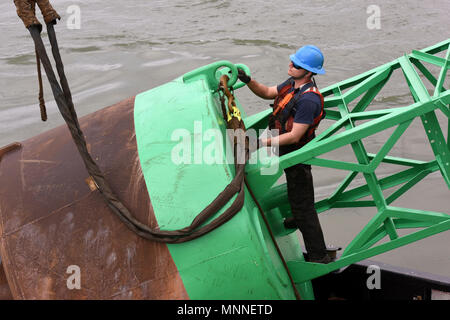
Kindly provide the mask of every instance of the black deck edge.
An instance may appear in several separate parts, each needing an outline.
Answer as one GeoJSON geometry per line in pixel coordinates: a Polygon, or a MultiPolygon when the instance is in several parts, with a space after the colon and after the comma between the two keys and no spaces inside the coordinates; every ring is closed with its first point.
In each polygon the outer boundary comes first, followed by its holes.
{"type": "MultiPolygon", "coordinates": [[[[317,300],[432,300],[439,299],[450,300],[450,277],[443,276],[392,265],[372,260],[364,260],[347,267],[342,273],[331,273],[319,278],[312,280],[315,295],[317,300]],[[368,267],[372,265],[380,268],[379,288],[375,288],[369,289],[367,283],[369,277],[373,276],[375,272],[368,272],[368,267]]],[[[372,278],[369,282],[374,283],[372,278]]]]}

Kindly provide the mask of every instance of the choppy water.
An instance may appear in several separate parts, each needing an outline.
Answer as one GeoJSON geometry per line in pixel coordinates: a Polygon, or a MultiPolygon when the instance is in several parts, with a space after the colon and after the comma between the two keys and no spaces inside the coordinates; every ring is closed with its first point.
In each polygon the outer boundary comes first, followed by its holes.
{"type": "MultiPolygon", "coordinates": [[[[331,0],[315,1],[209,0],[185,1],[178,0],[155,1],[134,0],[122,1],[54,0],[54,6],[63,18],[56,28],[62,55],[78,114],[82,116],[171,80],[197,67],[222,59],[247,64],[258,81],[275,86],[287,77],[288,56],[303,44],[315,44],[322,49],[326,58],[326,75],[317,78],[318,85],[322,88],[392,60],[414,49],[424,48],[450,37],[449,22],[450,2],[446,0],[412,1],[341,1],[331,0]],[[80,8],[81,28],[73,30],[66,27],[71,15],[66,10],[74,4],[80,8]],[[378,5],[380,9],[380,29],[368,29],[369,5],[378,5]]],[[[49,119],[45,124],[40,121],[37,99],[37,83],[34,50],[30,36],[16,15],[13,0],[0,3],[0,145],[23,140],[63,123],[52,97],[48,84],[44,82],[49,119]]],[[[450,231],[373,258],[380,261],[423,271],[450,276],[450,231]]],[[[327,242],[345,247],[375,212],[368,209],[340,209],[320,214],[327,242]]],[[[434,173],[394,205],[449,213],[449,191],[439,173],[434,173]]],[[[391,154],[423,160],[433,159],[421,122],[416,120],[408,130],[407,138],[399,141],[391,154]]],[[[379,107],[409,105],[412,100],[403,79],[394,75],[389,87],[383,90],[374,102],[379,107]]],[[[345,173],[320,168],[314,168],[318,199],[327,194],[345,173]]],[[[243,89],[236,92],[248,115],[253,114],[267,107],[266,103],[243,89]]],[[[376,152],[390,133],[389,132],[367,140],[368,152],[376,152]]],[[[447,121],[438,114],[442,128],[447,131],[447,121]]],[[[380,176],[393,169],[387,168],[379,172],[380,176]]],[[[345,158],[347,154],[342,152],[338,155],[345,158]]]]}

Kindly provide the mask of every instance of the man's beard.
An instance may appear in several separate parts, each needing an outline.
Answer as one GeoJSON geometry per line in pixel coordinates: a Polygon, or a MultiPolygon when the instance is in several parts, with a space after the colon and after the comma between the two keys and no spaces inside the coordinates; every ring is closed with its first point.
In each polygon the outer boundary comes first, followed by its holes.
{"type": "Polygon", "coordinates": [[[291,77],[295,80],[300,80],[304,78],[305,78],[305,77],[308,73],[309,72],[305,72],[302,76],[298,77],[291,77]]]}

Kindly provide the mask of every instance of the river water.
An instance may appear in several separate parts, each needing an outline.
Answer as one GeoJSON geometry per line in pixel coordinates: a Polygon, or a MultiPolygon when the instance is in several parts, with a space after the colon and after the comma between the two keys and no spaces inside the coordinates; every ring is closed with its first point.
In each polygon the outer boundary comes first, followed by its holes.
{"type": "MultiPolygon", "coordinates": [[[[347,1],[325,0],[320,1],[204,0],[185,1],[177,0],[134,0],[122,1],[54,0],[53,5],[63,18],[56,29],[62,56],[78,114],[82,116],[169,81],[193,69],[218,60],[227,60],[248,65],[255,79],[267,85],[276,85],[287,79],[288,56],[303,44],[314,44],[321,48],[325,56],[325,67],[327,74],[316,78],[318,85],[322,88],[388,62],[414,49],[422,49],[449,38],[450,4],[449,0],[401,1],[388,0],[380,1],[347,1]]],[[[37,77],[33,44],[29,34],[17,17],[13,1],[3,1],[0,6],[0,146],[26,139],[63,123],[52,97],[48,82],[44,81],[49,120],[43,124],[40,120],[37,98],[37,77]]],[[[429,238],[372,258],[377,261],[450,277],[450,231],[429,238]]],[[[375,209],[336,209],[319,214],[328,243],[345,247],[357,234],[375,213],[375,209]]],[[[449,213],[450,193],[439,172],[432,174],[392,205],[449,213]]],[[[389,154],[421,160],[434,159],[421,122],[416,120],[389,154]]],[[[382,90],[374,102],[374,109],[410,105],[412,99],[402,76],[394,74],[387,88],[382,90]]],[[[317,200],[326,197],[345,175],[345,172],[314,167],[317,200]]],[[[268,105],[244,88],[236,93],[248,115],[264,110],[268,105]]],[[[376,152],[392,131],[366,140],[368,152],[376,152]]],[[[448,123],[441,113],[436,112],[446,137],[448,123]]],[[[381,177],[397,168],[387,167],[376,172],[381,177]]],[[[348,161],[350,152],[340,151],[336,156],[348,161]]],[[[319,131],[329,124],[324,120],[319,131]]]]}

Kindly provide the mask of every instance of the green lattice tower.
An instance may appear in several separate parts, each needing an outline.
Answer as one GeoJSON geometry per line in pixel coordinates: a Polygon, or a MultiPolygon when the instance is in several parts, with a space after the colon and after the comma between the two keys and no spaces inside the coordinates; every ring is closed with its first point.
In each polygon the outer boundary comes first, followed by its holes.
{"type": "MultiPolygon", "coordinates": [[[[312,264],[301,261],[289,261],[288,265],[297,283],[305,282],[350,264],[399,247],[450,229],[450,214],[396,207],[389,205],[431,173],[439,170],[450,189],[450,130],[447,134],[447,143],[435,113],[440,112],[450,119],[450,91],[443,87],[449,65],[450,47],[450,38],[431,47],[405,55],[391,62],[364,73],[321,90],[324,96],[327,119],[335,122],[303,148],[279,158],[274,157],[268,164],[249,164],[247,168],[248,180],[254,192],[259,199],[269,199],[262,203],[266,210],[276,210],[286,204],[286,185],[274,186],[284,169],[298,163],[304,163],[322,167],[332,168],[350,172],[331,196],[316,203],[318,213],[334,208],[359,207],[375,207],[378,211],[369,222],[345,249],[341,257],[336,261],[327,265],[312,264]],[[388,156],[389,152],[417,116],[421,119],[424,131],[435,157],[431,162],[388,156]],[[402,71],[415,103],[408,106],[369,111],[367,109],[398,68],[402,71]],[[388,129],[395,129],[377,154],[367,153],[362,140],[388,129]],[[327,159],[321,156],[350,144],[358,163],[327,159]],[[382,163],[392,164],[402,168],[398,172],[379,179],[374,172],[382,163]],[[349,189],[351,183],[360,172],[363,176],[367,184],[349,189]],[[437,80],[423,62],[431,64],[441,68],[437,80]],[[432,84],[435,92],[429,93],[421,79],[419,72],[432,84]],[[278,168],[277,175],[263,175],[261,169],[271,167],[278,168]],[[420,230],[399,237],[398,229],[420,228],[420,230]],[[400,187],[386,198],[382,191],[394,187],[400,187]],[[390,241],[376,244],[387,236],[390,241]],[[435,55],[446,51],[445,58],[435,55]],[[373,200],[360,200],[369,196],[373,200]],[[354,107],[349,106],[353,101],[354,107]]],[[[266,128],[270,109],[245,119],[246,128],[260,129],[266,128]]]]}

